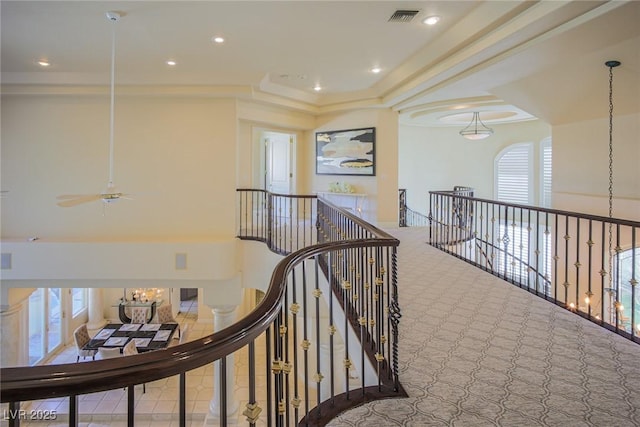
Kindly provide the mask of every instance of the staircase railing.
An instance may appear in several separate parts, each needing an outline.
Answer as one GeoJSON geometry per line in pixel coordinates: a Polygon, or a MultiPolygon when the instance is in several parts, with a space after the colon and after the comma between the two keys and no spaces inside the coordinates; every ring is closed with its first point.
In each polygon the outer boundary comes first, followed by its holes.
{"type": "Polygon", "coordinates": [[[428,216],[423,214],[408,207],[406,200],[406,189],[399,189],[399,227],[425,227],[429,225],[429,221],[428,216]]]}
{"type": "Polygon", "coordinates": [[[235,385],[227,373],[227,359],[237,351],[247,352],[249,385],[237,399],[248,402],[242,412],[251,427],[260,422],[270,426],[323,425],[344,410],[374,399],[407,396],[398,380],[398,327],[399,317],[396,254],[397,240],[346,212],[312,196],[288,198],[284,212],[296,213],[281,220],[274,219],[279,208],[273,199],[283,197],[253,190],[238,190],[239,198],[244,201],[239,212],[239,238],[265,241],[276,253],[291,252],[276,266],[264,298],[254,310],[231,326],[207,336],[170,348],[126,357],[67,364],[4,368],[0,370],[0,395],[2,403],[9,403],[8,422],[10,427],[19,426],[22,412],[32,400],[65,397],[69,403],[68,426],[77,426],[79,422],[78,401],[81,394],[127,388],[127,424],[132,427],[135,422],[136,385],[174,376],[179,377],[174,399],[179,402],[178,425],[185,426],[189,417],[187,410],[189,371],[217,361],[219,368],[215,373],[220,411],[219,424],[223,426],[233,423],[228,397],[235,385]],[[265,384],[259,384],[258,375],[265,379],[265,384]],[[262,197],[272,200],[264,205],[262,197]]]}
{"type": "MultiPolygon", "coordinates": [[[[238,191],[241,213],[239,238],[264,241],[272,251],[282,254],[311,242],[321,245],[341,243],[347,249],[326,251],[314,258],[315,286],[298,291],[303,295],[312,295],[317,318],[309,318],[305,310],[301,317],[304,323],[302,330],[307,331],[307,320],[315,325],[314,331],[319,340],[316,349],[315,360],[324,360],[324,374],[319,367],[312,379],[316,384],[317,396],[316,407],[306,414],[302,424],[327,421],[346,409],[378,398],[407,396],[398,380],[398,325],[400,314],[398,303],[396,249],[399,241],[349,212],[315,196],[291,196],[271,193],[261,190],[242,189],[238,191]],[[266,217],[276,218],[279,211],[289,212],[283,219],[275,221],[272,228],[263,226],[266,217]],[[316,233],[304,232],[312,224],[316,233]],[[380,238],[386,243],[380,245],[380,238]]],[[[301,337],[302,347],[308,347],[310,341],[306,335],[301,337]]],[[[302,382],[307,392],[309,379],[306,375],[302,382]]],[[[305,367],[309,363],[305,353],[305,367]]],[[[293,310],[300,310],[295,304],[293,310]]]]}
{"type": "Polygon", "coordinates": [[[273,252],[280,254],[287,254],[317,242],[315,224],[317,204],[315,195],[290,195],[273,193],[259,189],[237,189],[238,222],[239,226],[238,237],[245,240],[256,240],[264,242],[273,252]]]}
{"type": "Polygon", "coordinates": [[[640,343],[640,291],[637,286],[640,267],[640,252],[638,245],[640,222],[523,205],[511,204],[471,197],[463,192],[430,191],[429,214],[429,243],[434,246],[590,320],[635,342],[640,343]]]}

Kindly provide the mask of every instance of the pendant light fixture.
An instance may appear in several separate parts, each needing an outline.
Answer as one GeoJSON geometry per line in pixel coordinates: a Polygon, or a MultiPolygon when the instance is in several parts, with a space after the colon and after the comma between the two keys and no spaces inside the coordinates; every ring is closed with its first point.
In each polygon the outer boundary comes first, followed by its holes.
{"type": "Polygon", "coordinates": [[[493,134],[493,130],[485,125],[479,118],[479,112],[474,112],[473,117],[470,123],[463,129],[459,133],[464,137],[470,140],[477,140],[484,139],[488,137],[493,134]]]}

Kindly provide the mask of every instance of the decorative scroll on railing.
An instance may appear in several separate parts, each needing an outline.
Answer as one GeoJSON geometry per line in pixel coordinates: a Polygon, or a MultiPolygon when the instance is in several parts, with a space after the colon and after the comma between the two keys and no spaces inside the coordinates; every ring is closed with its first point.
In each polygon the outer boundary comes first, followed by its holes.
{"type": "MultiPolygon", "coordinates": [[[[245,407],[239,409],[249,426],[324,425],[342,411],[374,399],[407,396],[398,380],[398,324],[400,317],[397,289],[396,254],[397,240],[348,213],[319,200],[316,218],[308,215],[307,205],[313,197],[304,198],[290,197],[290,212],[304,212],[296,218],[315,230],[320,243],[303,247],[288,255],[277,265],[264,298],[254,310],[231,326],[208,336],[169,348],[126,357],[67,364],[4,368],[0,372],[0,395],[2,403],[8,403],[8,426],[20,426],[20,415],[34,400],[66,396],[69,405],[68,426],[79,425],[78,403],[80,395],[109,390],[127,388],[127,425],[134,426],[137,385],[175,376],[179,378],[174,398],[180,404],[176,415],[179,426],[185,426],[190,416],[188,411],[189,371],[216,361],[218,367],[215,374],[220,412],[218,422],[222,426],[238,423],[241,413],[230,413],[235,406],[229,400],[235,382],[227,373],[227,359],[238,351],[246,353],[249,385],[239,389],[233,399],[247,402],[245,407]],[[259,383],[258,376],[265,379],[266,384],[259,383]]],[[[272,215],[266,221],[255,207],[263,202],[260,191],[246,190],[239,195],[243,208],[239,211],[240,237],[266,241],[277,252],[285,252],[287,248],[318,240],[307,229],[303,235],[294,233],[295,226],[281,226],[281,235],[269,221],[276,222],[272,215]]]]}
{"type": "Polygon", "coordinates": [[[430,192],[430,217],[429,243],[539,296],[553,302],[633,341],[640,343],[640,290],[637,285],[640,272],[639,222],[522,205],[516,205],[475,198],[455,192],[430,192]]]}

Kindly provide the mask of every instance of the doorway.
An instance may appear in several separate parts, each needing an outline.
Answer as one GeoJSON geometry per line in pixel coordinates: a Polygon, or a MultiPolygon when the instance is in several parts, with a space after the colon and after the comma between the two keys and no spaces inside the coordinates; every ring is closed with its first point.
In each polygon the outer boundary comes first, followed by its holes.
{"type": "Polygon", "coordinates": [[[198,288],[180,288],[180,308],[179,312],[184,314],[188,314],[197,315],[198,309],[198,288]]]}
{"type": "Polygon", "coordinates": [[[294,184],[293,162],[296,138],[295,134],[284,133],[271,131],[262,131],[260,139],[264,148],[263,162],[264,189],[272,193],[285,194],[291,194],[294,184]]]}

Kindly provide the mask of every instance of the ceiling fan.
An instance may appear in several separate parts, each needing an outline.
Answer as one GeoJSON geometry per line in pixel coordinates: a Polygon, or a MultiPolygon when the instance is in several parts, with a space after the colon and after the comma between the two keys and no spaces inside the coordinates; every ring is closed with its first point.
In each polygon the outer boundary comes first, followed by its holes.
{"type": "Polygon", "coordinates": [[[115,186],[113,178],[114,138],[114,111],[115,89],[115,55],[116,35],[115,26],[122,16],[119,12],[111,11],[106,13],[107,19],[113,23],[111,61],[110,107],[110,131],[109,154],[109,178],[106,189],[102,193],[96,194],[81,194],[61,195],[56,198],[61,201],[56,204],[61,207],[70,207],[89,202],[100,200],[106,204],[113,203],[121,199],[129,199],[126,194],[118,191],[115,186]]]}

